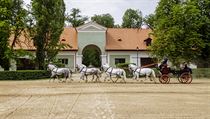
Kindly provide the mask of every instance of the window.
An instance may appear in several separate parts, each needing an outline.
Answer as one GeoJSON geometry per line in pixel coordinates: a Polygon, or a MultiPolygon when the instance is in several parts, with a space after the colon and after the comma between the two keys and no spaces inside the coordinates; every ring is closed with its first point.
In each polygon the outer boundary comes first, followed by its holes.
{"type": "Polygon", "coordinates": [[[148,38],[145,40],[144,41],[146,44],[146,46],[151,46],[152,39],[150,38],[148,38]]]}
{"type": "Polygon", "coordinates": [[[63,59],[59,59],[59,61],[63,64],[67,65],[68,63],[68,59],[64,59],[66,58],[63,59]]]}
{"type": "Polygon", "coordinates": [[[157,59],[153,58],[141,58],[141,66],[146,66],[147,67],[154,68],[156,65],[157,59]]]}
{"type": "Polygon", "coordinates": [[[119,63],[125,63],[125,58],[115,58],[115,65],[119,63]]]}

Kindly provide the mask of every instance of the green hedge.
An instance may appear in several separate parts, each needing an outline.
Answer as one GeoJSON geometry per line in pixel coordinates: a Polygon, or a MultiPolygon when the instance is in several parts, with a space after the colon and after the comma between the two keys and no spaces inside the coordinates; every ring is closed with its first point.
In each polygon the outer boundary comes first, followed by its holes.
{"type": "MultiPolygon", "coordinates": [[[[200,68],[196,69],[193,69],[193,75],[192,73],[193,77],[194,78],[210,78],[210,68],[200,68]]],[[[132,71],[131,73],[128,69],[128,65],[131,63],[120,63],[116,65],[118,68],[123,68],[126,72],[126,77],[131,78],[133,76],[132,71]]],[[[154,72],[155,70],[156,75],[160,74],[158,73],[158,69],[157,68],[153,68],[154,72]]]]}
{"type": "Polygon", "coordinates": [[[0,80],[25,80],[40,79],[49,78],[50,76],[50,72],[45,70],[22,70],[18,71],[1,71],[0,74],[0,80]]]}
{"type": "Polygon", "coordinates": [[[126,73],[126,77],[129,78],[133,77],[132,71],[131,73],[130,70],[129,72],[128,65],[132,63],[118,63],[116,66],[116,67],[124,69],[126,73]]]}
{"type": "Polygon", "coordinates": [[[193,69],[193,74],[192,74],[194,78],[210,78],[210,68],[199,68],[197,69],[193,69]]]}

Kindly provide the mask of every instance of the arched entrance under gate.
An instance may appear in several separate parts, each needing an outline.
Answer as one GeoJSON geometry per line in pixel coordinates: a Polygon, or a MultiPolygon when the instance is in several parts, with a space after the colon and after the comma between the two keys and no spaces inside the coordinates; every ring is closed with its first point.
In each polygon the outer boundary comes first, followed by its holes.
{"type": "Polygon", "coordinates": [[[82,58],[82,63],[87,66],[89,66],[100,67],[101,65],[101,56],[100,58],[101,54],[101,51],[99,47],[95,45],[88,45],[83,49],[82,53],[83,57],[82,58]]]}

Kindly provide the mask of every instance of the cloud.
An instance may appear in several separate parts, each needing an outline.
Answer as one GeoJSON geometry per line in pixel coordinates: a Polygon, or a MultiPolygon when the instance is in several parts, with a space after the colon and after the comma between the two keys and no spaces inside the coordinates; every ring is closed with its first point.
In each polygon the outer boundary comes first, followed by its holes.
{"type": "MultiPolygon", "coordinates": [[[[64,0],[64,1],[66,5],[66,12],[71,12],[69,11],[73,8],[78,8],[81,10],[81,14],[85,16],[91,17],[95,14],[104,14],[109,13],[114,17],[116,25],[117,24],[121,24],[122,22],[122,18],[125,11],[130,8],[134,9],[138,9],[141,11],[142,11],[143,16],[150,15],[148,14],[154,13],[156,7],[159,1],[160,0],[64,0]]],[[[30,3],[30,0],[23,0],[27,3],[30,3]]]]}

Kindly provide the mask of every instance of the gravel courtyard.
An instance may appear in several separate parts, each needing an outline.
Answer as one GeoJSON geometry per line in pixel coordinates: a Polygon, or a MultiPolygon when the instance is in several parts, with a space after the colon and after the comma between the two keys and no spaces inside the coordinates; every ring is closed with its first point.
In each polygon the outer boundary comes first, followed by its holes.
{"type": "Polygon", "coordinates": [[[194,79],[192,84],[179,84],[176,79],[172,79],[171,84],[153,84],[153,82],[137,82],[127,78],[127,84],[119,83],[114,84],[110,82],[96,83],[91,83],[79,82],[78,77],[76,77],[74,82],[60,83],[57,81],[48,83],[48,80],[24,81],[0,81],[0,118],[3,119],[210,119],[210,79],[194,79]]]}

